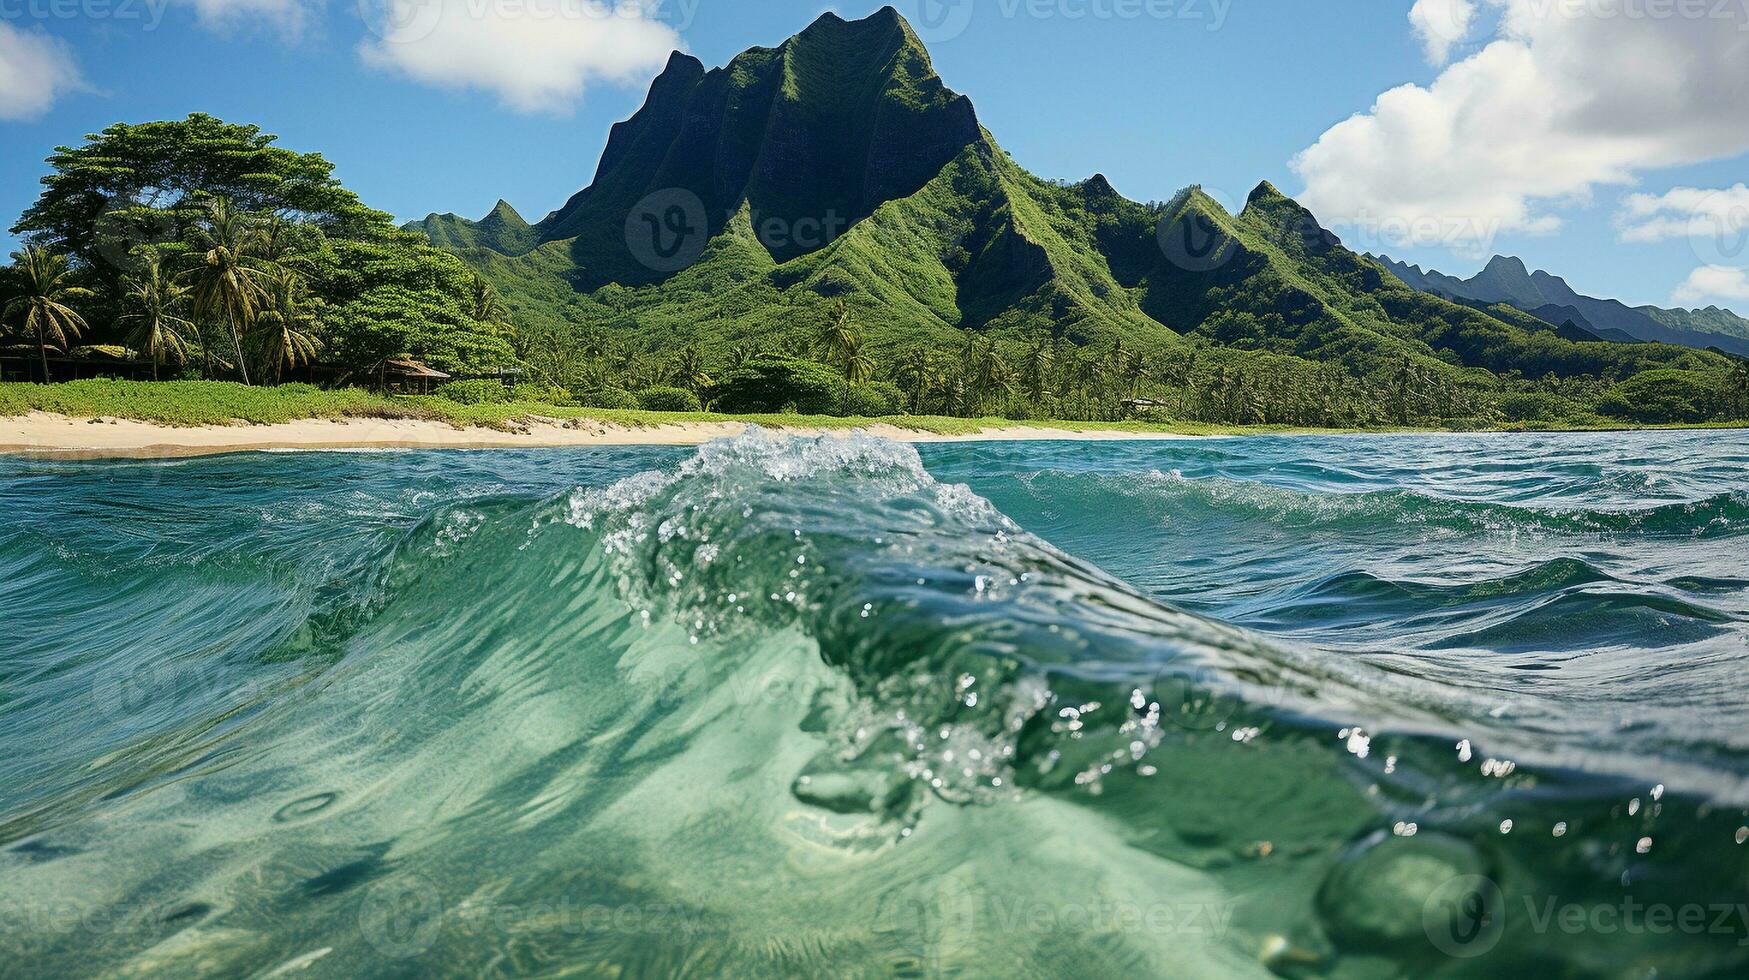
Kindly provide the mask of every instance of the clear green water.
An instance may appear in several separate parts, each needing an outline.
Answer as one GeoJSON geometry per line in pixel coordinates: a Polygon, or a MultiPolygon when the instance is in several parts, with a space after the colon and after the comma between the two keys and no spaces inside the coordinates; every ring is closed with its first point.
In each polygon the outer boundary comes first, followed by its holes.
{"type": "Polygon", "coordinates": [[[171,462],[0,463],[0,973],[9,976],[1598,976],[1742,976],[1749,964],[1749,434],[1209,440],[1186,443],[897,445],[752,436],[698,450],[260,455],[171,462]]]}

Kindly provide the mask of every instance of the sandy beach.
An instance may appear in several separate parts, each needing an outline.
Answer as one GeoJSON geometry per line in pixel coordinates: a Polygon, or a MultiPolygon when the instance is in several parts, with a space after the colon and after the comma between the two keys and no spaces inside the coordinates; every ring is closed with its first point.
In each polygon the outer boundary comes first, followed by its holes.
{"type": "MultiPolygon", "coordinates": [[[[734,421],[632,427],[595,420],[530,420],[511,429],[459,428],[443,422],[414,420],[318,419],[263,425],[177,427],[124,419],[85,419],[45,413],[0,418],[0,453],[50,456],[58,458],[183,457],[247,451],[306,451],[376,449],[456,449],[541,448],[646,445],[694,445],[742,433],[748,424],[734,421]]],[[[1196,438],[1177,434],[1112,431],[1082,431],[1026,426],[1002,427],[965,435],[942,435],[878,423],[861,430],[788,428],[780,431],[804,435],[848,435],[856,431],[900,441],[919,442],[1047,440],[1119,440],[1196,438]]]]}

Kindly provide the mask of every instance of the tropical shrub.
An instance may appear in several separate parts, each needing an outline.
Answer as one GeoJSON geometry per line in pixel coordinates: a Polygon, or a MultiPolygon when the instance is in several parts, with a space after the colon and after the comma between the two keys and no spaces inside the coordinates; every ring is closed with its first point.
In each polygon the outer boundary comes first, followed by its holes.
{"type": "Polygon", "coordinates": [[[1503,395],[1499,400],[1498,408],[1503,418],[1508,422],[1555,421],[1569,419],[1580,413],[1581,409],[1572,401],[1562,396],[1546,392],[1527,392],[1503,395]]]}
{"type": "Polygon", "coordinates": [[[837,414],[847,416],[875,418],[901,414],[904,401],[903,393],[891,381],[844,385],[837,414]]]}
{"type": "Polygon", "coordinates": [[[471,405],[500,404],[509,400],[508,392],[502,382],[492,379],[481,379],[449,382],[437,388],[432,394],[460,404],[471,405]]]}
{"type": "Polygon", "coordinates": [[[1723,400],[1716,377],[1699,372],[1682,370],[1655,370],[1640,373],[1617,384],[1605,393],[1599,403],[1599,412],[1610,417],[1652,424],[1688,423],[1705,421],[1715,416],[1723,400]]]}
{"type": "Polygon", "coordinates": [[[516,385],[511,389],[510,400],[518,402],[527,402],[556,405],[563,405],[572,401],[571,396],[564,389],[525,382],[516,385]]]}
{"type": "Polygon", "coordinates": [[[640,406],[638,398],[626,390],[615,388],[604,388],[591,391],[573,392],[573,398],[579,406],[588,408],[620,410],[637,410],[640,406]]]}
{"type": "Polygon", "coordinates": [[[762,356],[728,372],[711,388],[710,395],[717,409],[729,413],[760,413],[792,410],[804,414],[830,415],[840,411],[840,396],[843,382],[831,367],[817,362],[793,358],[762,356]]]}
{"type": "Polygon", "coordinates": [[[679,412],[696,412],[702,409],[698,396],[691,391],[676,387],[658,386],[642,390],[636,396],[638,407],[650,411],[679,412]]]}

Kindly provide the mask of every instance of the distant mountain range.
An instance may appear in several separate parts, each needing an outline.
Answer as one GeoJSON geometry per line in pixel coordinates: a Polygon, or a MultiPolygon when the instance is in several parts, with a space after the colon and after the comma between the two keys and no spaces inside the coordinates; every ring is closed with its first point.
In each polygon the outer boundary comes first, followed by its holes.
{"type": "Polygon", "coordinates": [[[585,327],[612,331],[652,350],[697,343],[710,359],[726,358],[729,349],[801,344],[842,300],[876,356],[911,344],[960,351],[968,328],[1014,345],[1054,338],[1100,349],[1158,351],[1194,336],[1236,352],[1338,364],[1354,377],[1385,376],[1408,361],[1454,385],[1482,383],[1466,367],[1534,376],[1631,373],[1676,365],[1724,371],[1723,362],[1661,345],[1592,343],[1592,332],[1616,328],[1588,312],[1569,329],[1502,302],[1454,301],[1406,284],[1377,262],[1347,249],[1304,208],[1263,182],[1235,215],[1193,186],[1166,202],[1140,203],[1125,198],[1100,174],[1075,184],[1043,180],[1021,168],[980,124],[970,100],[948,89],[933,69],[928,52],[901,16],[887,8],[858,22],[827,14],[776,48],[752,48],[716,70],[676,52],[635,116],[614,126],[592,182],[557,210],[532,225],[502,202],[480,222],[439,214],[411,225],[467,260],[501,291],[524,331],[585,327]]]}
{"type": "Polygon", "coordinates": [[[1382,255],[1375,258],[1411,287],[1452,299],[1485,304],[1505,303],[1558,326],[1571,323],[1603,339],[1624,342],[1663,342],[1699,349],[1716,348],[1749,357],[1749,321],[1717,306],[1699,310],[1665,309],[1649,306],[1632,308],[1616,300],[1601,299],[1577,293],[1561,278],[1542,271],[1531,272],[1520,258],[1496,255],[1481,272],[1467,280],[1396,261],[1382,255]]]}

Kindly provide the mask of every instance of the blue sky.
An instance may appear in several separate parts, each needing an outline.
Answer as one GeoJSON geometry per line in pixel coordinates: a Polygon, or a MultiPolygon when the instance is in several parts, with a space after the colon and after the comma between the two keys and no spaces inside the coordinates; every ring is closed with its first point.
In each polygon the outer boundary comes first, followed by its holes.
{"type": "MultiPolygon", "coordinates": [[[[1467,276],[1496,250],[1565,276],[1580,290],[1638,303],[1719,302],[1749,312],[1749,284],[1732,240],[1688,233],[1712,215],[1731,225],[1749,143],[1749,109],[1703,110],[1692,92],[1656,102],[1674,44],[1693,47],[1676,72],[1740,106],[1748,103],[1741,48],[1717,47],[1711,38],[1739,35],[1749,21],[1632,19],[1607,5],[1635,0],[1589,0],[1592,20],[1509,22],[1539,0],[975,0],[897,4],[920,28],[948,85],[972,98],[984,123],[1023,165],[1044,176],[1076,179],[1101,171],[1128,197],[1159,200],[1192,182],[1235,204],[1262,178],[1304,199],[1349,242],[1467,276]],[[1610,81],[1633,87],[1620,112],[1583,101],[1610,81]],[[1573,52],[1609,60],[1608,79],[1572,75],[1573,52]]],[[[321,151],[365,201],[406,219],[448,210],[479,217],[501,196],[535,220],[588,182],[610,125],[636,110],[660,53],[677,44],[714,66],[753,44],[774,45],[830,8],[849,18],[874,11],[879,3],[802,4],[772,0],[660,0],[651,16],[554,28],[516,23],[523,0],[0,0],[0,215],[10,220],[33,200],[47,153],[111,122],[179,117],[195,110],[260,125],[292,149],[321,151]],[[381,3],[456,5],[473,19],[454,32],[385,43],[381,3]]]]}

